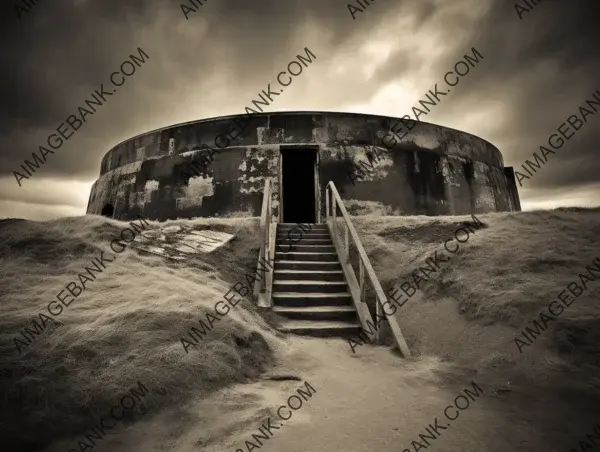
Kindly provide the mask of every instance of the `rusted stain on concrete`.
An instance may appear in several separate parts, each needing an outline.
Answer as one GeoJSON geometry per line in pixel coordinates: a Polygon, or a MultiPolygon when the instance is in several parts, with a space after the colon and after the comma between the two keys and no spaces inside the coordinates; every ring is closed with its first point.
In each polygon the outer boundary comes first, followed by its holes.
{"type": "Polygon", "coordinates": [[[187,206],[201,206],[204,197],[210,197],[214,195],[214,185],[213,187],[214,178],[198,176],[198,177],[189,178],[188,185],[183,188],[184,196],[180,198],[177,198],[178,202],[186,203],[187,206]]]}

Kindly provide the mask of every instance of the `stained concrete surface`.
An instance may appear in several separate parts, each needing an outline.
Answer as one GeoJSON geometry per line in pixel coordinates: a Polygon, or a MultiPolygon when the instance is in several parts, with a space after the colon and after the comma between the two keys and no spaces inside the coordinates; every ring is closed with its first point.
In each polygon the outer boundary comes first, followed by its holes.
{"type": "Polygon", "coordinates": [[[377,201],[407,214],[448,215],[520,210],[513,172],[504,167],[501,152],[487,141],[464,132],[422,122],[412,122],[410,131],[399,125],[396,118],[370,115],[327,112],[283,112],[259,114],[244,118],[248,123],[243,130],[231,131],[233,122],[244,119],[243,115],[208,119],[169,127],[140,135],[115,146],[103,158],[100,175],[91,190],[87,213],[99,214],[108,206],[112,208],[116,219],[125,220],[141,217],[152,220],[218,216],[260,216],[264,183],[271,180],[274,221],[280,216],[280,183],[281,149],[295,146],[294,153],[309,149],[318,151],[319,208],[324,212],[324,188],[329,181],[334,181],[343,199],[377,201]],[[216,146],[214,138],[225,132],[229,136],[221,149],[216,146]],[[205,165],[208,147],[216,151],[205,165]],[[361,171],[360,179],[351,175],[361,171]]]}

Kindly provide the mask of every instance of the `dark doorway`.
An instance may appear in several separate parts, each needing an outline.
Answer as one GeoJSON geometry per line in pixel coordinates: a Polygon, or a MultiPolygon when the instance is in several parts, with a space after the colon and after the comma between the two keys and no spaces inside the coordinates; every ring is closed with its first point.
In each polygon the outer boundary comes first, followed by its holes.
{"type": "Polygon", "coordinates": [[[315,173],[317,150],[309,148],[294,148],[292,149],[282,149],[281,153],[282,157],[282,187],[283,223],[316,223],[316,200],[315,173]]]}
{"type": "Polygon", "coordinates": [[[104,216],[112,218],[114,213],[114,208],[112,204],[108,204],[104,206],[101,212],[101,215],[104,216]]]}

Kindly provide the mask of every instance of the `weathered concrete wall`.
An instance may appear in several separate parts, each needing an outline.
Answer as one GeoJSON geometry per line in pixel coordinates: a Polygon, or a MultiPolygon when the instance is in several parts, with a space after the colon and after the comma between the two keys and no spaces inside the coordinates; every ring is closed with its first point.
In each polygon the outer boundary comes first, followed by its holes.
{"type": "Polygon", "coordinates": [[[520,210],[514,177],[505,171],[501,154],[493,145],[470,134],[426,123],[409,123],[413,128],[407,133],[399,131],[396,118],[343,113],[285,112],[227,117],[182,124],[144,134],[117,145],[104,156],[101,166],[101,175],[92,188],[87,212],[98,214],[108,205],[114,206],[114,217],[122,220],[140,217],[159,220],[211,216],[260,215],[263,188],[267,178],[271,179],[274,191],[273,202],[275,219],[279,214],[279,172],[281,144],[304,144],[318,146],[320,159],[319,173],[322,196],[328,180],[334,181],[343,199],[379,201],[407,214],[441,215],[520,210]],[[200,151],[204,145],[217,149],[214,138],[220,135],[216,142],[225,147],[213,156],[214,160],[205,169],[194,163],[206,151],[200,151]],[[357,165],[365,170],[354,185],[349,175],[357,165]],[[386,150],[382,143],[394,135],[396,143],[391,150],[386,150]],[[248,122],[243,131],[231,121],[248,122]],[[373,161],[374,152],[380,157],[373,161]]]}
{"type": "Polygon", "coordinates": [[[514,170],[512,167],[505,167],[504,170],[508,186],[508,189],[510,197],[512,209],[509,210],[516,211],[521,211],[521,207],[520,200],[518,193],[516,180],[514,170]]]}

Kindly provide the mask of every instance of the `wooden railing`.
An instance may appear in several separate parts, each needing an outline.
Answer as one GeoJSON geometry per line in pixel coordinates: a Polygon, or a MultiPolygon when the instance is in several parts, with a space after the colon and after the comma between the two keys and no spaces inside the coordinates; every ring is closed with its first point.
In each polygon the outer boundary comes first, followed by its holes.
{"type": "Polygon", "coordinates": [[[263,307],[270,307],[272,303],[273,267],[275,248],[275,237],[277,224],[272,221],[272,192],[270,179],[267,179],[264,188],[260,222],[260,231],[261,235],[259,256],[257,264],[256,275],[256,280],[254,285],[253,296],[258,306],[263,307]]]}
{"type": "Polygon", "coordinates": [[[375,293],[376,301],[376,319],[385,318],[390,328],[396,344],[404,357],[410,357],[411,353],[401,331],[396,319],[393,315],[388,316],[382,313],[383,305],[387,302],[387,298],[382,288],[339,194],[333,182],[329,182],[326,188],[326,220],[352,295],[353,300],[363,329],[365,333],[374,332],[372,339],[376,344],[380,344],[380,322],[374,323],[364,298],[367,281],[375,293]],[[359,274],[358,281],[350,260],[350,237],[358,255],[359,274]],[[338,226],[337,214],[338,208],[341,213],[342,223],[338,226]],[[339,227],[343,227],[343,244],[337,230],[339,227]]]}

